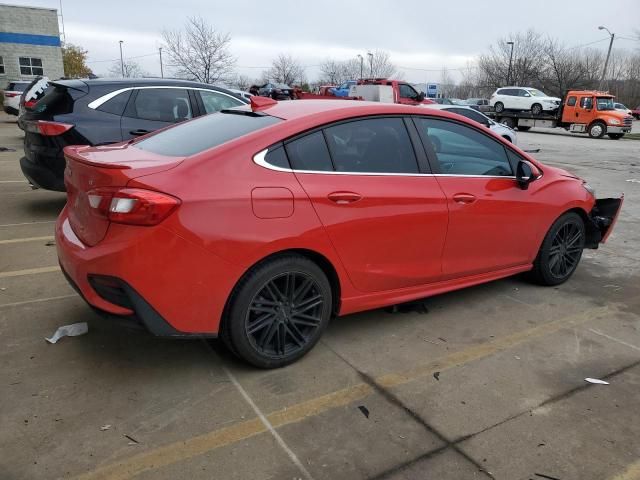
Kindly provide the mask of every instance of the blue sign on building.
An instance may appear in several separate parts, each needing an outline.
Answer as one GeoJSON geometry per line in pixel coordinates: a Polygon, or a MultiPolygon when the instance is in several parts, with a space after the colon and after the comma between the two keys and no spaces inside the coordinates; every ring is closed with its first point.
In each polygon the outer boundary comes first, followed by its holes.
{"type": "Polygon", "coordinates": [[[432,84],[427,84],[427,97],[430,98],[436,98],[438,93],[438,84],[432,84]]]}

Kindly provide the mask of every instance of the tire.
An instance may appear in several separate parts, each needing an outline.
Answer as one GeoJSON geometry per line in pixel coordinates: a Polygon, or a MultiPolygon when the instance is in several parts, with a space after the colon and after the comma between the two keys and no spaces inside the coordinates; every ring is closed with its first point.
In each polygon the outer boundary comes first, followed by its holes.
{"type": "Polygon", "coordinates": [[[531,113],[536,116],[541,114],[543,110],[541,104],[536,103],[531,106],[531,113]]]}
{"type": "Polygon", "coordinates": [[[596,121],[589,126],[588,133],[591,138],[597,138],[595,139],[601,138],[605,135],[606,131],[606,126],[603,122],[597,121],[596,121]]]}
{"type": "Polygon", "coordinates": [[[230,350],[245,361],[257,367],[266,369],[282,367],[294,362],[310,351],[317,342],[330,321],[333,301],[331,287],[327,277],[319,266],[305,257],[292,254],[271,259],[257,265],[244,276],[235,288],[223,326],[221,337],[230,350]]]}
{"type": "Polygon", "coordinates": [[[500,113],[504,111],[504,104],[501,102],[496,102],[494,106],[494,109],[496,113],[500,113]]]}
{"type": "Polygon", "coordinates": [[[513,143],[513,140],[511,139],[512,138],[506,135],[503,135],[502,137],[511,143],[513,143]]]}
{"type": "Polygon", "coordinates": [[[519,126],[517,127],[519,131],[526,132],[530,130],[532,128],[529,126],[519,126]]]}
{"type": "Polygon", "coordinates": [[[554,222],[544,239],[534,263],[531,275],[536,283],[547,286],[559,285],[567,281],[573,274],[579,263],[585,243],[585,227],[584,222],[578,213],[568,212],[563,215],[554,222]]]}
{"type": "Polygon", "coordinates": [[[517,125],[516,121],[512,118],[510,117],[505,117],[501,119],[500,123],[512,129],[515,129],[517,125]]]}
{"type": "Polygon", "coordinates": [[[620,133],[609,133],[608,135],[610,139],[615,140],[617,140],[623,137],[624,134],[620,133]]]}

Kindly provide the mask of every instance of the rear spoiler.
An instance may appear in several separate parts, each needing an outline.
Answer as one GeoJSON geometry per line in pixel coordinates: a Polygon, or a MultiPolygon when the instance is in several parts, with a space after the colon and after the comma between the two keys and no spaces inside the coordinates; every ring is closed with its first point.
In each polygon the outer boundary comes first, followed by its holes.
{"type": "Polygon", "coordinates": [[[63,87],[79,91],[86,93],[89,93],[89,88],[88,84],[81,80],[75,79],[70,79],[66,80],[58,80],[50,82],[50,85],[57,86],[63,86],[63,87]]]}

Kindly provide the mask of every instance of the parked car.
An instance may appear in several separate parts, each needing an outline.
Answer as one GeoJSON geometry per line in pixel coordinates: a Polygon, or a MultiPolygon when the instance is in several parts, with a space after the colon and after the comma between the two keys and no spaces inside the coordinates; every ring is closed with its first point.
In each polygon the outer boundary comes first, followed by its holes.
{"type": "Polygon", "coordinates": [[[286,84],[278,83],[267,83],[259,87],[258,94],[265,97],[270,97],[275,100],[288,100],[294,98],[294,89],[286,84]]]}
{"type": "Polygon", "coordinates": [[[497,89],[491,96],[490,101],[490,106],[494,108],[498,114],[505,110],[512,110],[531,111],[532,114],[539,115],[545,112],[552,112],[559,109],[561,102],[561,98],[547,96],[544,92],[530,87],[506,87],[497,89]]]}
{"type": "Polygon", "coordinates": [[[432,98],[432,99],[436,104],[445,105],[454,105],[454,104],[451,99],[447,98],[432,98]]]}
{"type": "Polygon", "coordinates": [[[18,116],[19,111],[19,103],[21,94],[29,84],[31,82],[19,81],[10,81],[3,91],[3,109],[5,113],[18,116]]]}
{"type": "Polygon", "coordinates": [[[354,80],[349,80],[340,85],[340,86],[333,88],[333,94],[338,97],[348,97],[351,86],[356,85],[358,81],[354,80]]]}
{"type": "Polygon", "coordinates": [[[242,98],[248,102],[250,101],[250,99],[253,95],[252,93],[245,91],[237,89],[229,88],[227,88],[228,91],[236,95],[237,96],[242,98]]]}
{"type": "Polygon", "coordinates": [[[632,116],[636,119],[640,120],[640,106],[639,104],[636,108],[631,111],[632,116]]]}
{"type": "Polygon", "coordinates": [[[101,80],[63,80],[51,82],[44,95],[31,107],[26,109],[20,118],[25,134],[24,150],[26,155],[19,161],[24,175],[33,186],[49,190],[64,191],[64,174],[65,162],[62,149],[67,145],[100,145],[124,141],[134,138],[191,118],[248,103],[244,98],[237,96],[228,90],[206,84],[176,80],[158,79],[141,79],[101,80]]]}
{"type": "Polygon", "coordinates": [[[332,317],[414,300],[528,271],[535,282],[555,286],[568,280],[577,268],[584,248],[595,248],[610,235],[623,199],[595,199],[592,187],[562,169],[542,164],[495,133],[463,117],[435,109],[396,104],[306,100],[280,102],[254,96],[252,105],[209,115],[118,146],[66,147],[67,166],[65,178],[69,198],[54,227],[60,267],[75,288],[94,309],[138,320],[155,335],[182,337],[220,336],[229,349],[254,366],[274,369],[298,360],[315,345],[332,317]]]}
{"type": "Polygon", "coordinates": [[[621,112],[625,113],[629,115],[632,115],[632,110],[628,108],[623,104],[622,103],[614,102],[614,109],[621,112]]]}
{"type": "Polygon", "coordinates": [[[469,106],[473,109],[482,112],[492,111],[493,109],[489,103],[489,99],[477,98],[470,98],[466,100],[465,99],[464,104],[469,106]]]}
{"type": "Polygon", "coordinates": [[[483,125],[493,131],[498,135],[504,138],[513,144],[517,144],[517,134],[515,130],[505,125],[496,122],[482,113],[474,109],[470,106],[448,105],[428,105],[427,108],[433,108],[461,115],[482,125],[483,125]]]}

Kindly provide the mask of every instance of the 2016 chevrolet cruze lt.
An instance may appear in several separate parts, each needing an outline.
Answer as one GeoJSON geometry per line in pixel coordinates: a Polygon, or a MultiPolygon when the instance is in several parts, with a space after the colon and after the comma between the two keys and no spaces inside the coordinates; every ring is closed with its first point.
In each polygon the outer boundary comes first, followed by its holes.
{"type": "Polygon", "coordinates": [[[279,103],[255,96],[250,106],[222,111],[126,143],[99,147],[67,147],[65,181],[69,199],[56,224],[58,259],[68,279],[90,305],[101,311],[138,320],[152,333],[163,336],[221,336],[228,348],[247,361],[264,369],[293,363],[312,348],[332,317],[438,294],[527,271],[539,283],[552,286],[566,281],[576,269],[584,248],[596,248],[610,233],[623,199],[596,200],[588,183],[562,170],[541,164],[510,143],[464,117],[436,110],[377,103],[311,100],[279,103]]]}

